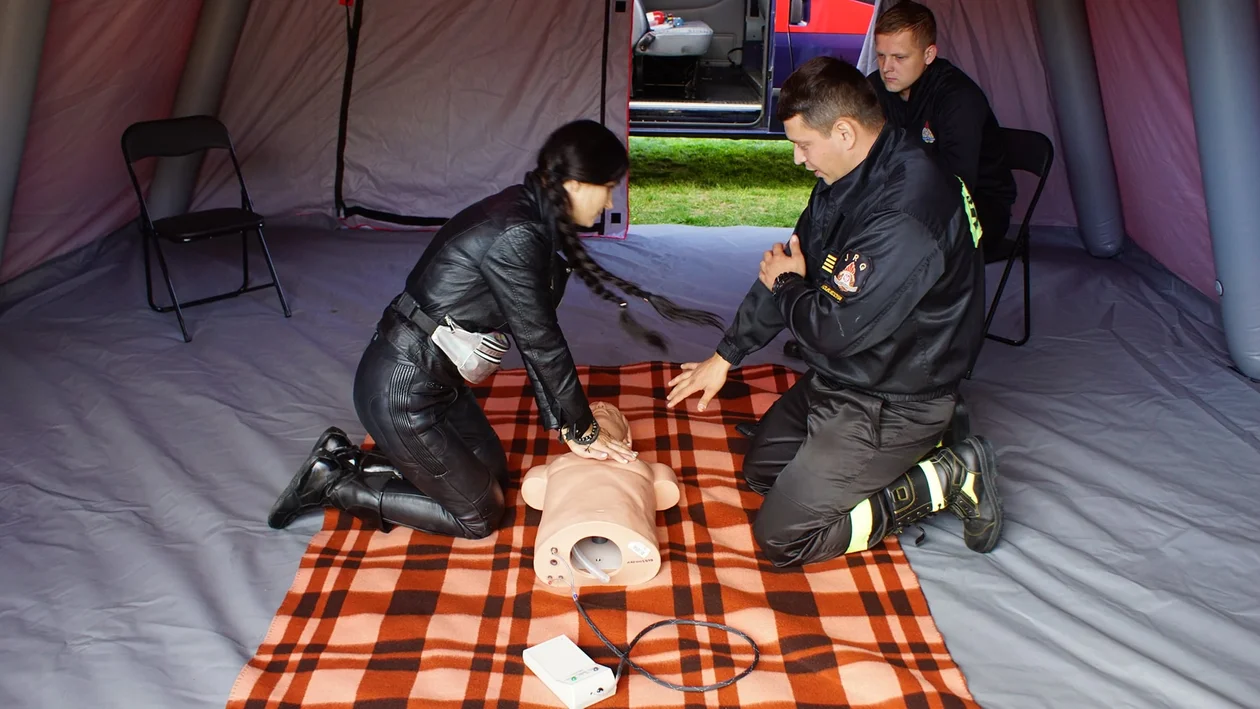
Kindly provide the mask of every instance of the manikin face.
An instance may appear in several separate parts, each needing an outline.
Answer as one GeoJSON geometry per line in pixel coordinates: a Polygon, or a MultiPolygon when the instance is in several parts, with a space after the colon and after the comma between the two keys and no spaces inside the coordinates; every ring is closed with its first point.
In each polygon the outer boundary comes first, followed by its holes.
{"type": "Polygon", "coordinates": [[[935,45],[921,47],[908,29],[892,34],[876,34],[875,39],[875,46],[880,75],[887,90],[899,94],[904,98],[908,98],[910,89],[936,57],[937,49],[935,45]]]}
{"type": "Polygon", "coordinates": [[[784,122],[786,136],[794,145],[794,164],[803,165],[830,186],[853,170],[866,155],[858,149],[860,143],[855,122],[850,119],[842,117],[835,122],[827,136],[805,124],[799,115],[790,118],[784,122]]]}
{"type": "Polygon", "coordinates": [[[597,223],[604,210],[613,208],[612,193],[617,183],[613,182],[602,185],[598,185],[570,180],[566,180],[564,186],[569,195],[571,217],[575,224],[581,227],[592,227],[597,223]]]}

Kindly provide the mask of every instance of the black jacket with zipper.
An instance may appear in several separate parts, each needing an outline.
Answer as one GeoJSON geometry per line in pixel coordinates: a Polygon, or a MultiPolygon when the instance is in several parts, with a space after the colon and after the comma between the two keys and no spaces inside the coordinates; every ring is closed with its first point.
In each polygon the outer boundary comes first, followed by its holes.
{"type": "Polygon", "coordinates": [[[886,89],[877,70],[867,77],[875,90],[888,120],[906,130],[911,140],[918,139],[929,152],[941,161],[945,169],[962,178],[977,201],[1009,210],[1018,195],[1013,175],[1005,163],[1006,153],[998,122],[982,89],[963,71],[945,59],[937,57],[911,87],[908,101],[886,89]]]}
{"type": "Polygon", "coordinates": [[[570,269],[560,253],[560,243],[541,219],[538,198],[529,187],[517,184],[461,210],[440,229],[407,278],[405,289],[429,318],[441,324],[448,318],[464,330],[482,333],[497,331],[510,335],[521,354],[545,426],[550,429],[570,426],[579,433],[588,429],[594,419],[578,377],[575,364],[559,324],[556,311],[565,289],[570,269]]]}
{"type": "Polygon", "coordinates": [[[889,400],[929,400],[956,391],[981,343],[985,297],[983,263],[977,252],[975,234],[979,224],[968,215],[959,178],[945,174],[931,157],[902,129],[886,124],[863,163],[829,187],[820,180],[795,228],[806,264],[806,277],[789,277],[774,293],[759,281],[753,284],[716,352],[735,366],[749,353],[765,346],[785,327],[800,344],[805,363],[833,387],[853,389],[889,400]]]}

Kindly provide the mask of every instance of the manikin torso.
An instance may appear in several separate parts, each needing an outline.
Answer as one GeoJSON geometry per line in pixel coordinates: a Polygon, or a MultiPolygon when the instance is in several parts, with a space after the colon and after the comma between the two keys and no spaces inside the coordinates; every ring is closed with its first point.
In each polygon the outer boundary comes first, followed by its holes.
{"type": "MultiPolygon", "coordinates": [[[[656,512],[676,505],[681,495],[674,471],[666,465],[637,460],[627,463],[586,459],[568,452],[526,472],[521,492],[527,505],[543,511],[535,544],[535,570],[540,582],[566,591],[574,573],[578,584],[632,586],[650,581],[661,567],[656,528],[656,512]],[[587,563],[597,565],[607,580],[585,568],[587,563]]],[[[615,437],[631,444],[628,422],[617,408],[599,401],[591,407],[599,426],[615,437]]]]}

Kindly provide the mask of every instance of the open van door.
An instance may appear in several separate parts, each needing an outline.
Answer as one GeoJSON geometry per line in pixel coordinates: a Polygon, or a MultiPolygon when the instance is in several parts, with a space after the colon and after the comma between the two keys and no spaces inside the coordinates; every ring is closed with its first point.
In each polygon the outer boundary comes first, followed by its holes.
{"type": "Polygon", "coordinates": [[[857,63],[874,9],[874,0],[632,0],[630,134],[635,135],[676,135],[765,138],[782,135],[782,125],[773,116],[778,90],[785,78],[802,62],[824,53],[857,63]]]}

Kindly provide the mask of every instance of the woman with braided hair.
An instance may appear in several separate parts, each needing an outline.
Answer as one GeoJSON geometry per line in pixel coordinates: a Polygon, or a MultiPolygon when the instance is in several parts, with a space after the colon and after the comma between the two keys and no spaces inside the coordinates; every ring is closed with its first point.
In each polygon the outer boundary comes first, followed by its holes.
{"type": "Polygon", "coordinates": [[[368,453],[353,444],[342,430],[328,428],[271,509],[268,523],[283,529],[301,514],[329,506],[348,512],[371,528],[388,530],[396,524],[436,534],[482,539],[496,530],[502,516],[508,471],[503,447],[468,385],[482,381],[498,366],[511,338],[519,349],[544,423],[579,456],[628,462],[637,456],[628,446],[601,431],[582,388],[556,312],[571,271],[596,294],[619,308],[622,325],[631,335],[664,351],[665,339],[636,322],[626,298],[644,300],[668,320],[724,328],[720,318],[708,312],[685,309],[605,270],[588,254],[579,236],[579,228],[593,226],[611,203],[612,191],[628,172],[627,147],[600,123],[583,120],[566,124],[551,134],[539,153],[536,166],[523,181],[464,209],[439,230],[409,275],[403,292],[387,306],[361,359],[355,378],[353,397],[357,415],[377,446],[368,453]]]}

